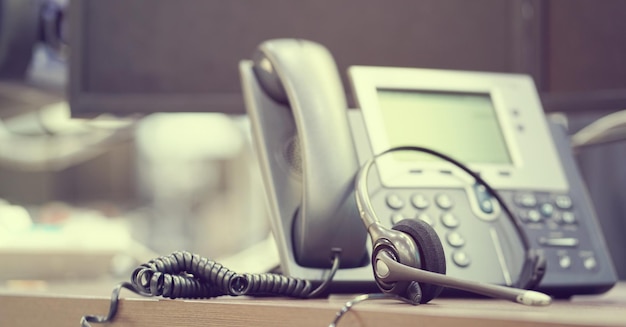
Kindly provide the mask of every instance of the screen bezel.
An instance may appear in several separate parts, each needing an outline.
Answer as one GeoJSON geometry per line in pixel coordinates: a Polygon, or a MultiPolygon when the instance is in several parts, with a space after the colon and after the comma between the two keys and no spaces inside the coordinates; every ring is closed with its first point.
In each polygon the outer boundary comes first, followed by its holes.
{"type": "MultiPolygon", "coordinates": [[[[554,144],[532,79],[527,75],[409,68],[362,66],[351,66],[348,71],[358,106],[362,113],[371,148],[373,154],[378,154],[390,148],[390,143],[386,135],[386,129],[381,110],[378,104],[378,89],[416,90],[414,91],[489,94],[491,98],[512,163],[508,164],[480,163],[465,163],[468,167],[482,176],[494,186],[501,189],[566,190],[568,185],[562,170],[560,161],[554,144]]],[[[449,163],[441,161],[421,162],[396,160],[391,155],[380,158],[377,162],[382,184],[388,187],[416,187],[414,185],[440,187],[454,187],[466,185],[468,177],[449,163]]]]}

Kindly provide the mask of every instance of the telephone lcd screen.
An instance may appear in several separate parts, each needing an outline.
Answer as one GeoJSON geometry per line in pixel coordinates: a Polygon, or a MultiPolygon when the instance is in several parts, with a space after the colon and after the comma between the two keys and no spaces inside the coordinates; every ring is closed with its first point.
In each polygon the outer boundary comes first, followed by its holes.
{"type": "MultiPolygon", "coordinates": [[[[511,157],[490,95],[486,93],[469,93],[384,89],[377,89],[379,105],[390,146],[412,145],[426,147],[439,151],[465,163],[496,164],[512,164],[511,157]]],[[[432,161],[438,159],[426,154],[419,154],[419,158],[414,153],[405,152],[396,154],[396,160],[411,161],[419,160],[432,161]]]]}

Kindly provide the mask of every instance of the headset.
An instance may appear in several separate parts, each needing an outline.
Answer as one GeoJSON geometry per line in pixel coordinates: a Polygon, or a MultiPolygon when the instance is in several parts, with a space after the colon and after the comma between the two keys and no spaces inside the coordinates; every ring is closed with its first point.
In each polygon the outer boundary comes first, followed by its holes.
{"type": "Polygon", "coordinates": [[[438,296],[445,287],[457,289],[492,297],[505,299],[526,305],[541,306],[551,304],[551,297],[540,292],[532,291],[540,282],[546,272],[546,260],[540,253],[533,250],[525,231],[500,197],[480,176],[458,161],[446,155],[431,149],[415,146],[403,146],[390,149],[375,155],[362,166],[355,179],[355,194],[358,210],[372,242],[372,264],[375,281],[382,292],[399,296],[413,304],[426,303],[438,296]],[[446,271],[446,261],[442,243],[434,229],[427,223],[421,220],[405,219],[399,222],[391,229],[384,227],[380,222],[370,201],[367,183],[370,169],[381,156],[395,151],[412,151],[423,152],[438,157],[455,165],[473,177],[476,182],[484,186],[496,200],[513,223],[519,234],[526,252],[526,257],[516,288],[469,281],[445,275],[446,271]]]}

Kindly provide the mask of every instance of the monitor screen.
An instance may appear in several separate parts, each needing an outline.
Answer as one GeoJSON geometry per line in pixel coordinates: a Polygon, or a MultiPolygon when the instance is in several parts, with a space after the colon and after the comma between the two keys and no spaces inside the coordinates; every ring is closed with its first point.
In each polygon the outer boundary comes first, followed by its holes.
{"type": "MultiPolygon", "coordinates": [[[[384,121],[385,130],[390,146],[414,145],[433,149],[466,163],[495,164],[511,164],[512,162],[490,94],[484,93],[469,93],[411,90],[377,89],[380,112],[384,121]]],[[[416,153],[401,152],[394,155],[398,160],[434,160],[434,156],[422,155],[417,159],[416,153]]]]}
{"type": "Polygon", "coordinates": [[[73,116],[88,116],[106,113],[125,115],[136,113],[206,111],[232,113],[245,113],[238,69],[239,60],[252,58],[255,48],[263,41],[274,38],[303,38],[325,45],[334,56],[346,85],[345,69],[351,65],[376,65],[406,67],[424,67],[508,72],[518,70],[516,54],[513,50],[517,45],[513,3],[491,0],[469,3],[463,0],[437,0],[388,2],[376,0],[306,0],[300,1],[280,0],[247,1],[179,0],[82,0],[70,2],[69,13],[70,64],[69,81],[69,99],[73,116]]]}

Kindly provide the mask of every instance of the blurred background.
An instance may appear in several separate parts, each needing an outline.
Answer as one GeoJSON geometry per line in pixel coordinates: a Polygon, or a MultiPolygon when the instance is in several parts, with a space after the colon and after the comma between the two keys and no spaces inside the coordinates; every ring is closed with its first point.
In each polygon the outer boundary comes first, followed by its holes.
{"type": "MultiPolygon", "coordinates": [[[[599,118],[626,110],[626,19],[626,2],[619,0],[473,0],[350,0],[262,1],[152,0],[0,0],[0,261],[0,280],[38,278],[72,278],[127,273],[136,263],[177,250],[192,251],[211,258],[225,258],[267,241],[269,232],[265,200],[239,86],[238,61],[250,58],[259,42],[278,37],[301,37],[322,43],[333,53],[345,82],[345,68],[355,64],[523,73],[533,76],[547,114],[566,120],[572,135],[599,118]]],[[[622,139],[623,115],[607,118],[613,134],[577,147],[576,154],[621,279],[626,279],[626,146],[622,139]]]]}

